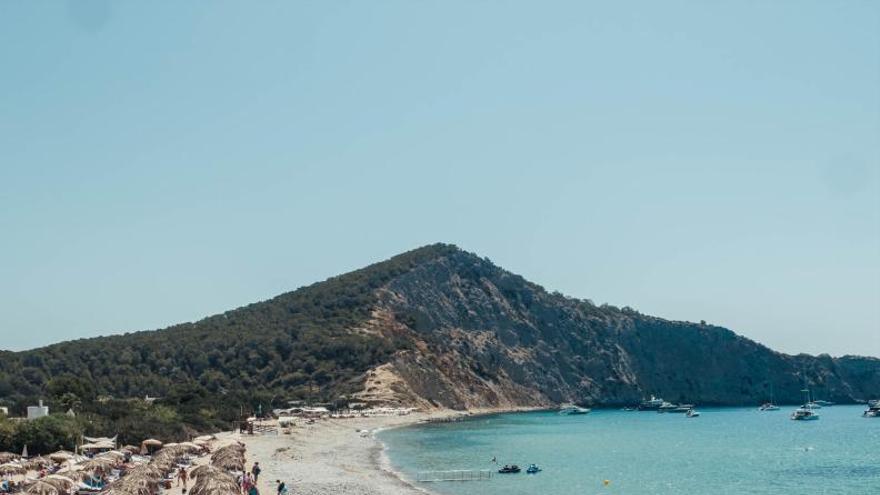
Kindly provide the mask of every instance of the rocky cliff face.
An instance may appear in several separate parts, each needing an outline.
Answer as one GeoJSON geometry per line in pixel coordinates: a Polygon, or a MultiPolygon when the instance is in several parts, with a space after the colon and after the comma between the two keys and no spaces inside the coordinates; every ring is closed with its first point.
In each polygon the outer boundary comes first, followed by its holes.
{"type": "Polygon", "coordinates": [[[570,401],[588,404],[632,404],[652,393],[670,400],[723,405],[754,405],[768,399],[773,391],[778,402],[797,403],[806,382],[820,398],[846,403],[880,394],[880,360],[871,358],[791,356],[778,353],[720,327],[663,320],[628,310],[605,307],[551,293],[472,254],[457,250],[418,265],[377,290],[378,304],[373,316],[377,328],[407,335],[417,344],[411,349],[397,353],[380,371],[368,377],[366,397],[381,391],[385,400],[458,408],[547,405],[570,401]]]}

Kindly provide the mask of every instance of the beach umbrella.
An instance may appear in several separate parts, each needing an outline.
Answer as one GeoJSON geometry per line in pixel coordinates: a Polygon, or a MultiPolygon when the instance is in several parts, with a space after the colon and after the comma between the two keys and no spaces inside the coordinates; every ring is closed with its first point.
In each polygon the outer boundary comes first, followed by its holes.
{"type": "Polygon", "coordinates": [[[55,473],[55,475],[61,476],[77,481],[81,481],[88,477],[92,476],[85,471],[75,470],[77,469],[67,468],[69,469],[60,470],[55,473]]]}
{"type": "Polygon", "coordinates": [[[26,468],[20,464],[9,463],[0,464],[0,475],[26,474],[26,468]]]}
{"type": "Polygon", "coordinates": [[[22,450],[21,458],[22,458],[26,459],[28,456],[28,452],[27,445],[24,445],[23,449],[22,450]]]}
{"type": "Polygon", "coordinates": [[[54,463],[51,460],[41,456],[37,456],[28,460],[25,464],[26,467],[30,469],[38,470],[54,463]]]}
{"type": "Polygon", "coordinates": [[[133,445],[125,445],[119,450],[128,451],[132,453],[135,453],[140,451],[140,447],[133,445]]]}
{"type": "Polygon", "coordinates": [[[25,490],[25,493],[29,495],[63,495],[62,491],[57,488],[52,484],[45,481],[39,480],[28,486],[25,490]]]}
{"type": "Polygon", "coordinates": [[[61,450],[48,455],[49,459],[57,463],[62,463],[72,459],[76,456],[72,452],[61,450]]]}
{"type": "Polygon", "coordinates": [[[153,447],[161,447],[164,443],[156,439],[147,439],[142,442],[142,445],[153,447]]]}
{"type": "Polygon", "coordinates": [[[71,488],[79,485],[75,480],[63,475],[55,474],[51,474],[42,479],[42,480],[53,485],[58,489],[65,492],[71,488]]]}
{"type": "Polygon", "coordinates": [[[204,464],[206,465],[201,465],[194,468],[190,471],[190,475],[193,479],[197,479],[204,476],[215,476],[227,473],[220,468],[209,464],[204,464]]]}
{"type": "Polygon", "coordinates": [[[10,452],[0,452],[0,463],[6,463],[13,460],[17,459],[20,457],[18,455],[10,452]]]}
{"type": "Polygon", "coordinates": [[[132,469],[126,479],[133,477],[138,478],[142,478],[158,480],[163,478],[164,472],[160,467],[151,463],[149,464],[142,464],[132,469]]]}
{"type": "Polygon", "coordinates": [[[217,467],[224,469],[228,471],[244,471],[244,459],[235,457],[226,457],[216,460],[212,461],[212,464],[217,467]]]}
{"type": "Polygon", "coordinates": [[[201,451],[204,447],[193,442],[184,442],[179,444],[179,448],[187,452],[201,451]]]}
{"type": "Polygon", "coordinates": [[[98,456],[99,457],[106,458],[123,459],[127,457],[128,456],[124,453],[120,451],[115,450],[111,450],[103,453],[98,456]]]}
{"type": "Polygon", "coordinates": [[[237,494],[240,490],[239,486],[235,479],[230,474],[219,472],[214,472],[209,475],[203,473],[202,476],[198,477],[190,493],[192,495],[232,495],[237,494]]]}
{"type": "Polygon", "coordinates": [[[76,465],[83,470],[90,471],[101,470],[106,469],[114,465],[116,461],[114,459],[106,458],[96,457],[76,465]]]}
{"type": "Polygon", "coordinates": [[[197,437],[193,440],[196,441],[209,442],[217,438],[213,435],[204,435],[202,436],[197,437]]]}

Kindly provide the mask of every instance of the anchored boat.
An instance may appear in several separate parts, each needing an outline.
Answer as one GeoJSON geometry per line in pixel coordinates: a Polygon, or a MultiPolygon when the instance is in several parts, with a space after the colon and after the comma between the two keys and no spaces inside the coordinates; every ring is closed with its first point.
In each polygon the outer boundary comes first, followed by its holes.
{"type": "Polygon", "coordinates": [[[812,420],[819,420],[819,415],[814,410],[813,403],[810,397],[810,393],[808,389],[802,390],[805,394],[806,402],[803,406],[799,408],[792,413],[790,418],[793,420],[805,421],[812,420]]]}
{"type": "Polygon", "coordinates": [[[590,413],[592,409],[580,407],[576,405],[572,404],[566,404],[560,407],[559,414],[564,415],[582,415],[590,413]]]}
{"type": "Polygon", "coordinates": [[[665,402],[662,398],[655,397],[655,396],[651,394],[650,399],[646,399],[642,401],[639,405],[638,410],[659,410],[660,408],[665,402]]]}

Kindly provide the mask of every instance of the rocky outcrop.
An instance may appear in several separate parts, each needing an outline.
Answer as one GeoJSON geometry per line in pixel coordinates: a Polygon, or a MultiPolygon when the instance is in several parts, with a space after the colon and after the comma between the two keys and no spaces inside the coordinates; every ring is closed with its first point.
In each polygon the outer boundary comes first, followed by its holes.
{"type": "Polygon", "coordinates": [[[415,344],[412,349],[398,353],[383,369],[385,374],[396,376],[401,392],[394,400],[462,409],[478,407],[536,406],[568,402],[608,405],[631,404],[652,393],[670,400],[723,405],[753,405],[769,398],[772,390],[778,402],[797,403],[801,398],[800,391],[806,383],[822,398],[844,403],[880,394],[880,359],[856,357],[792,356],[778,353],[723,328],[703,324],[669,321],[645,315],[632,310],[604,307],[554,294],[469,253],[455,251],[426,262],[397,277],[378,290],[379,311],[387,325],[392,320],[397,332],[406,332],[415,344]]]}

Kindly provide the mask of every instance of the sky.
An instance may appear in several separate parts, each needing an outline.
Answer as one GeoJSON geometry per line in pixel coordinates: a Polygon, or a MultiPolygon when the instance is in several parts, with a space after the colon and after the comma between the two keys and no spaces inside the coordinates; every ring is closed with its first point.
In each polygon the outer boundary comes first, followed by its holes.
{"type": "Polygon", "coordinates": [[[880,355],[880,3],[871,1],[611,2],[430,1],[320,2],[44,1],[4,0],[0,10],[0,348],[20,350],[69,339],[156,328],[197,319],[259,300],[434,242],[454,243],[550,289],[667,318],[718,324],[783,352],[880,355]]]}

